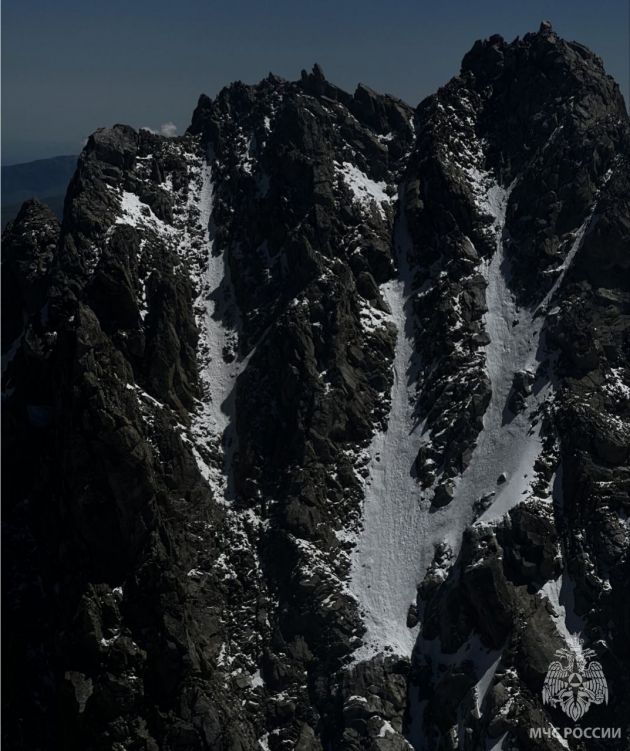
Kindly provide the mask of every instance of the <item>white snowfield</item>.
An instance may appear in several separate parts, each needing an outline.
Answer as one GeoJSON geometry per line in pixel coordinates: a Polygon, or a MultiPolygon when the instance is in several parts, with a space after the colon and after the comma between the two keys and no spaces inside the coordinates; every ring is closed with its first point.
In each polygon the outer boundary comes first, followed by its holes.
{"type": "Polygon", "coordinates": [[[194,305],[200,336],[198,350],[203,395],[197,406],[191,425],[191,434],[195,442],[220,451],[223,445],[224,456],[223,467],[216,467],[206,462],[196,450],[195,455],[202,474],[215,490],[215,497],[220,502],[225,501],[228,493],[228,469],[235,447],[235,440],[233,428],[235,382],[244,364],[237,358],[237,345],[240,323],[237,310],[234,304],[228,263],[223,253],[215,253],[214,242],[208,229],[213,206],[212,174],[210,165],[204,162],[201,166],[201,184],[197,191],[192,193],[191,200],[198,210],[199,224],[202,231],[201,252],[194,270],[193,279],[197,285],[198,295],[194,305]]]}
{"type": "Polygon", "coordinates": [[[508,415],[506,405],[515,373],[526,371],[533,375],[537,368],[540,331],[543,319],[534,320],[533,313],[525,309],[518,309],[508,285],[509,271],[505,257],[503,231],[510,190],[504,190],[491,183],[487,192],[491,199],[487,205],[493,215],[498,247],[489,263],[483,262],[483,272],[487,282],[486,296],[487,312],[484,318],[484,327],[490,339],[486,349],[486,366],[492,388],[492,396],[484,417],[484,427],[473,455],[468,479],[464,473],[463,483],[467,484],[474,500],[495,491],[494,502],[480,518],[479,522],[487,522],[502,516],[527,496],[534,474],[534,463],[541,452],[540,423],[532,428],[532,414],[545,399],[548,391],[547,386],[537,382],[524,410],[515,416],[508,415]],[[496,485],[500,474],[507,479],[502,485],[496,485]]]}
{"type": "MultiPolygon", "coordinates": [[[[479,497],[478,486],[486,487],[492,454],[482,449],[476,451],[468,471],[464,475],[450,505],[431,511],[431,495],[424,493],[412,474],[412,468],[422,441],[423,426],[415,414],[415,377],[418,367],[414,351],[412,310],[409,295],[412,275],[408,260],[410,242],[404,217],[401,213],[396,231],[396,250],[398,258],[399,280],[386,283],[381,289],[391,311],[391,320],[397,328],[391,407],[386,432],[376,432],[369,449],[369,474],[366,481],[361,533],[353,553],[350,590],[358,600],[366,629],[363,644],[354,654],[354,659],[360,661],[382,652],[410,657],[420,627],[408,628],[406,624],[409,608],[416,603],[418,586],[422,581],[433,559],[436,545],[447,542],[456,553],[464,530],[472,518],[472,501],[479,497]]],[[[498,222],[504,214],[505,197],[499,196],[497,214],[498,222]]]]}
{"type": "Polygon", "coordinates": [[[202,380],[210,398],[203,400],[203,407],[208,408],[208,420],[215,433],[223,433],[229,422],[229,414],[223,405],[227,396],[230,392],[236,369],[225,366],[223,350],[230,347],[232,332],[222,323],[222,315],[228,301],[224,281],[228,276],[227,265],[223,254],[215,254],[213,241],[210,237],[208,228],[213,205],[213,193],[211,169],[207,164],[202,167],[202,185],[196,197],[199,211],[199,223],[203,231],[203,239],[205,247],[205,266],[199,269],[197,305],[201,311],[199,322],[202,332],[201,340],[204,351],[204,366],[201,372],[202,380]]]}
{"type": "Polygon", "coordinates": [[[405,218],[401,213],[396,230],[396,247],[398,259],[399,280],[387,283],[381,288],[391,310],[391,320],[397,327],[391,407],[386,432],[376,432],[369,449],[369,474],[366,481],[361,530],[352,557],[350,591],[357,599],[366,629],[362,645],[352,656],[357,662],[381,653],[410,657],[420,627],[407,628],[408,609],[416,603],[418,585],[422,582],[433,559],[436,546],[445,542],[457,553],[464,530],[472,519],[472,501],[478,497],[476,486],[486,487],[490,457],[478,454],[471,464],[472,471],[465,474],[452,502],[443,508],[431,510],[431,493],[424,493],[411,473],[423,436],[423,423],[418,420],[414,406],[416,399],[414,384],[419,365],[418,356],[414,351],[412,310],[409,296],[412,274],[408,261],[410,243],[405,218]]]}
{"type": "MultiPolygon", "coordinates": [[[[545,318],[533,310],[519,309],[509,288],[509,269],[505,258],[503,233],[510,190],[500,187],[490,174],[475,170],[469,174],[479,206],[492,217],[492,231],[496,237],[496,250],[490,261],[481,265],[487,284],[484,326],[490,340],[486,348],[486,366],[493,392],[469,466],[457,480],[452,501],[443,508],[430,510],[431,492],[424,493],[412,475],[412,467],[422,440],[423,426],[414,414],[415,394],[413,387],[417,365],[412,339],[412,313],[408,298],[411,278],[407,255],[409,243],[404,216],[399,218],[396,241],[400,279],[387,283],[381,288],[391,310],[391,319],[397,329],[391,408],[385,432],[376,432],[369,449],[369,474],[366,481],[361,530],[353,553],[350,590],[358,601],[366,630],[362,645],[353,655],[356,662],[382,652],[410,657],[420,627],[408,628],[406,623],[409,606],[416,603],[417,589],[431,564],[436,546],[445,543],[457,558],[465,528],[474,521],[473,502],[490,495],[492,503],[476,523],[488,523],[505,515],[510,509],[529,496],[535,476],[534,464],[541,452],[540,422],[533,419],[552,390],[548,376],[538,375],[522,412],[514,416],[506,407],[515,372],[528,371],[534,376],[546,355],[540,334],[545,318]]],[[[557,289],[580,244],[587,222],[578,232],[552,289],[538,308],[544,308],[557,289]]]]}
{"type": "Polygon", "coordinates": [[[391,408],[386,432],[376,432],[369,449],[370,471],[365,484],[365,498],[363,510],[363,527],[353,554],[350,590],[360,605],[367,631],[364,637],[364,644],[354,655],[356,660],[366,659],[379,652],[388,651],[401,655],[410,655],[418,629],[408,629],[406,625],[407,610],[415,598],[416,586],[423,576],[424,564],[422,557],[426,527],[426,514],[421,507],[419,488],[410,472],[419,447],[421,428],[414,425],[410,377],[413,366],[413,345],[405,325],[405,281],[391,281],[381,288],[391,311],[391,320],[397,325],[397,338],[394,363],[394,383],[391,395],[391,408]]]}

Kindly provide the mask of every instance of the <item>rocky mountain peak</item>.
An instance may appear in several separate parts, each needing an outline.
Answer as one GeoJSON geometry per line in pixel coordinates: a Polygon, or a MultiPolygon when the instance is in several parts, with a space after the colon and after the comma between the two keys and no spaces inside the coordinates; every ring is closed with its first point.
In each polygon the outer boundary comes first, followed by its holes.
{"type": "Polygon", "coordinates": [[[548,34],[553,33],[552,23],[547,20],[543,20],[540,25],[538,34],[548,34]]]}
{"type": "Polygon", "coordinates": [[[318,65],[295,82],[270,75],[255,86],[234,82],[215,97],[200,96],[187,133],[174,139],[119,124],[91,135],[69,187],[61,227],[41,204],[27,203],[3,237],[5,461],[5,546],[10,564],[6,628],[11,646],[8,740],[14,748],[222,751],[379,751],[556,747],[556,740],[531,738],[527,728],[560,726],[562,710],[542,703],[542,685],[556,649],[573,647],[580,638],[597,650],[614,700],[591,709],[594,723],[624,726],[629,707],[627,618],[630,373],[628,366],[630,209],[628,205],[629,121],[618,89],[592,52],[560,38],[544,22],[539,32],[508,43],[498,35],[474,44],[458,75],[415,108],[360,84],[352,95],[329,82],[318,65]]]}
{"type": "Polygon", "coordinates": [[[40,310],[45,301],[48,288],[55,249],[59,235],[59,222],[51,210],[44,204],[35,199],[24,202],[15,220],[8,225],[3,234],[2,269],[2,291],[4,311],[2,335],[5,342],[14,342],[20,333],[23,323],[23,317],[28,317],[40,310]]]}
{"type": "Polygon", "coordinates": [[[510,76],[518,82],[515,92],[524,100],[535,91],[527,89],[529,77],[541,88],[532,104],[545,98],[549,102],[574,96],[579,98],[589,91],[599,90],[602,98],[612,110],[623,111],[623,101],[617,85],[605,72],[600,58],[582,45],[559,38],[552,30],[542,26],[540,32],[527,34],[521,39],[517,38],[512,42],[507,42],[497,34],[486,40],[477,41],[463,59],[461,73],[471,72],[479,81],[480,86],[503,86],[510,76]]]}

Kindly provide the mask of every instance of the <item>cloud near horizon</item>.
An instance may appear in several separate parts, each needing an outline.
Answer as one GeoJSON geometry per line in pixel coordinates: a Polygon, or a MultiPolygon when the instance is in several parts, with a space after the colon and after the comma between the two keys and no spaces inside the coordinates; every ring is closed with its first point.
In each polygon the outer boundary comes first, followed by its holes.
{"type": "Polygon", "coordinates": [[[173,122],[169,121],[161,124],[157,130],[148,126],[144,126],[141,129],[147,130],[155,134],[159,134],[166,137],[173,137],[177,135],[177,126],[173,122]]]}

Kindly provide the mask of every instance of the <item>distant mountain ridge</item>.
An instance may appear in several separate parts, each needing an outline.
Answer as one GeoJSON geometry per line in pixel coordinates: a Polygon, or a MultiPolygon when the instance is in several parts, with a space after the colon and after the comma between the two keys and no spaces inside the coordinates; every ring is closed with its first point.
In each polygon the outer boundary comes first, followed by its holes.
{"type": "Polygon", "coordinates": [[[23,202],[31,198],[36,198],[49,206],[59,219],[63,212],[63,203],[67,187],[76,168],[78,155],[64,155],[44,159],[40,159],[24,163],[2,166],[1,170],[2,188],[1,200],[2,204],[2,226],[16,217],[23,202]]]}

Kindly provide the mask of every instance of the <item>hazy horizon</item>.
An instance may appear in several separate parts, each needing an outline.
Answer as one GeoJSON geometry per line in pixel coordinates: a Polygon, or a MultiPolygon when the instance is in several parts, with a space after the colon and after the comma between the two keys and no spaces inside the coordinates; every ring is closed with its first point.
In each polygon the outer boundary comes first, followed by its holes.
{"type": "Polygon", "coordinates": [[[348,0],[341,8],[326,0],[314,6],[282,0],[268,6],[248,0],[218,5],[189,0],[177,8],[163,0],[126,6],[118,0],[101,7],[86,7],[73,0],[62,0],[53,6],[38,0],[6,0],[3,10],[3,104],[2,165],[79,152],[87,136],[97,128],[121,122],[176,134],[185,131],[200,93],[212,96],[235,79],[255,84],[271,71],[292,81],[299,78],[300,70],[319,62],[328,79],[351,92],[359,82],[401,98],[414,106],[457,73],[463,56],[476,40],[499,32],[508,40],[537,29],[542,19],[549,19],[560,36],[586,44],[603,58],[607,72],[617,80],[628,103],[628,6],[618,2],[596,12],[588,0],[546,2],[533,0],[524,7],[488,0],[480,9],[457,0],[428,8],[410,0],[396,0],[385,8],[380,2],[348,0]]]}

